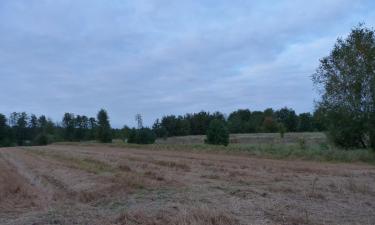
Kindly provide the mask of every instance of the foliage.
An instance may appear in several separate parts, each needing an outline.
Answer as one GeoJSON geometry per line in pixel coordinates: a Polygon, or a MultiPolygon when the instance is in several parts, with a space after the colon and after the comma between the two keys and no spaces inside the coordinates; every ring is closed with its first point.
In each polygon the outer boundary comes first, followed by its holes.
{"type": "Polygon", "coordinates": [[[7,126],[7,121],[6,117],[2,114],[0,114],[0,147],[6,147],[11,146],[12,142],[12,138],[10,129],[8,125],[7,126]]]}
{"type": "Polygon", "coordinates": [[[283,123],[279,123],[278,125],[278,129],[280,134],[280,138],[284,138],[284,137],[286,130],[285,125],[283,123]]]}
{"type": "Polygon", "coordinates": [[[218,145],[222,145],[227,146],[229,143],[229,134],[228,130],[224,121],[215,119],[217,120],[212,120],[207,131],[206,138],[205,142],[208,144],[218,145]]]}
{"type": "Polygon", "coordinates": [[[263,121],[262,128],[262,132],[271,133],[277,132],[278,130],[278,124],[275,119],[271,116],[266,116],[263,121]]]}
{"type": "Polygon", "coordinates": [[[314,116],[309,113],[303,113],[296,115],[295,111],[286,107],[276,111],[274,111],[271,107],[263,111],[254,111],[252,112],[248,109],[240,109],[230,113],[227,120],[221,112],[210,113],[202,111],[198,113],[186,114],[183,116],[169,115],[156,120],[152,127],[158,138],[164,138],[174,136],[197,135],[201,135],[206,134],[211,121],[216,119],[226,121],[230,133],[256,133],[263,132],[270,133],[279,132],[278,124],[283,124],[286,130],[285,132],[297,132],[324,131],[325,128],[320,111],[314,112],[314,116]]]}
{"type": "Polygon", "coordinates": [[[130,130],[127,142],[129,143],[140,144],[152,144],[155,142],[156,138],[156,136],[154,132],[150,128],[146,128],[136,129],[134,128],[130,130]]]}
{"type": "Polygon", "coordinates": [[[108,143],[112,142],[112,132],[107,113],[104,109],[102,109],[98,112],[97,119],[98,123],[97,130],[97,140],[100,142],[104,143],[108,143]]]}
{"type": "Polygon", "coordinates": [[[371,147],[375,150],[375,118],[375,39],[374,30],[366,28],[362,25],[353,28],[347,39],[339,38],[329,56],[325,57],[320,61],[320,65],[313,77],[313,81],[322,93],[322,99],[318,106],[324,114],[326,125],[333,142],[339,145],[347,148],[364,147],[371,147]]]}
{"type": "Polygon", "coordinates": [[[293,132],[297,131],[298,122],[298,118],[294,110],[285,107],[275,112],[275,116],[277,120],[279,123],[283,123],[288,132],[293,132]]]}
{"type": "Polygon", "coordinates": [[[161,138],[166,139],[168,136],[168,132],[166,128],[162,126],[160,122],[159,123],[159,119],[157,119],[153,125],[152,129],[158,138],[161,138]]]}
{"type": "Polygon", "coordinates": [[[65,113],[63,117],[62,123],[64,130],[64,140],[71,141],[75,140],[74,139],[75,127],[75,118],[74,114],[70,113],[65,113]]]}
{"type": "Polygon", "coordinates": [[[47,135],[42,133],[40,134],[38,134],[33,141],[33,145],[39,145],[37,146],[47,145],[51,142],[50,141],[47,135]]]}
{"type": "Polygon", "coordinates": [[[302,113],[297,117],[299,118],[298,123],[298,132],[309,132],[313,131],[313,125],[314,127],[313,120],[313,115],[312,117],[311,113],[302,113]]]}
{"type": "MultiPolygon", "coordinates": [[[[15,112],[10,115],[9,120],[4,115],[0,116],[0,146],[27,145],[40,143],[39,140],[44,138],[43,134],[48,137],[48,143],[59,141],[79,141],[98,140],[98,134],[103,131],[102,127],[107,127],[106,134],[112,138],[125,140],[129,138],[132,129],[126,126],[121,129],[111,129],[107,114],[104,123],[100,122],[95,118],[82,115],[76,115],[72,113],[65,113],[60,123],[55,123],[50,119],[43,115],[37,116],[33,114],[19,113],[15,112]]],[[[170,136],[177,136],[201,134],[206,134],[212,120],[219,120],[227,123],[229,131],[235,133],[279,132],[279,125],[276,120],[276,112],[270,108],[263,111],[251,111],[247,109],[241,109],[231,113],[227,120],[223,114],[219,112],[211,113],[202,111],[197,113],[187,114],[183,116],[178,116],[172,115],[168,116],[164,116],[161,120],[157,119],[152,127],[153,133],[159,138],[166,138],[170,136]]],[[[314,113],[312,124],[314,130],[318,130],[316,126],[321,126],[325,118],[323,113],[314,113]],[[319,123],[314,119],[319,117],[319,123]]],[[[301,118],[304,115],[300,114],[301,118]]]]}
{"type": "Polygon", "coordinates": [[[233,112],[229,115],[228,120],[228,128],[231,134],[232,133],[250,133],[255,132],[255,127],[253,126],[252,119],[252,115],[249,109],[240,109],[238,110],[233,112]]]}

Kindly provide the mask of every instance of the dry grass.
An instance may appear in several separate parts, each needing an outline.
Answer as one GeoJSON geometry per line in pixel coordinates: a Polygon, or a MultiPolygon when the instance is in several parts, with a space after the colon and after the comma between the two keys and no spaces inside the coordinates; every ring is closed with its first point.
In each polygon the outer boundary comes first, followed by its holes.
{"type": "Polygon", "coordinates": [[[22,211],[29,208],[33,208],[39,206],[40,202],[35,191],[32,187],[23,177],[19,175],[17,171],[2,158],[0,153],[0,218],[3,213],[15,211],[22,211]]]}
{"type": "Polygon", "coordinates": [[[255,158],[239,155],[209,153],[123,148],[117,148],[100,145],[94,146],[53,145],[47,147],[0,149],[0,155],[7,156],[0,160],[0,195],[4,195],[8,202],[8,211],[4,211],[5,203],[0,201],[0,225],[52,224],[68,225],[75,224],[106,225],[131,225],[135,224],[154,225],[189,225],[304,224],[375,224],[374,203],[375,167],[365,164],[340,164],[309,162],[294,160],[287,161],[255,158]],[[47,211],[37,210],[30,204],[45,195],[53,197],[45,200],[47,211]],[[18,211],[19,206],[24,210],[18,211]]]}
{"type": "Polygon", "coordinates": [[[164,225],[168,224],[179,225],[237,225],[238,221],[230,215],[224,212],[212,209],[210,209],[206,206],[200,206],[202,207],[178,209],[176,212],[164,211],[160,211],[155,215],[151,215],[147,214],[145,210],[138,210],[130,212],[126,212],[121,215],[116,221],[116,225],[164,225]]]}
{"type": "MultiPolygon", "coordinates": [[[[37,155],[50,158],[61,162],[65,165],[92,173],[97,174],[107,172],[113,172],[117,169],[116,168],[108,164],[101,161],[90,158],[84,158],[74,157],[68,156],[62,153],[50,152],[46,151],[34,150],[33,151],[29,151],[28,153],[37,155]]],[[[125,165],[120,165],[119,168],[121,170],[125,169],[126,171],[125,165]]]]}
{"type": "Polygon", "coordinates": [[[154,161],[153,163],[160,166],[171,168],[184,171],[187,172],[189,172],[191,169],[187,164],[174,162],[175,161],[154,161]]]}

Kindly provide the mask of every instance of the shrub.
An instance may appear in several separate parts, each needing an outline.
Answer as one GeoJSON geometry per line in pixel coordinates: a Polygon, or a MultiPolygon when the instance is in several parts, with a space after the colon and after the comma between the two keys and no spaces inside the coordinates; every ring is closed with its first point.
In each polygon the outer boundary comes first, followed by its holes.
{"type": "Polygon", "coordinates": [[[211,120],[207,133],[205,143],[209,144],[218,145],[222,145],[227,146],[229,143],[229,134],[228,130],[224,121],[220,120],[213,120],[212,122],[211,120]]]}
{"type": "Polygon", "coordinates": [[[154,143],[156,139],[156,135],[151,129],[147,128],[135,129],[133,128],[129,133],[129,134],[127,142],[129,143],[142,144],[152,144],[154,143]]]}
{"type": "Polygon", "coordinates": [[[305,138],[301,137],[303,138],[299,138],[298,141],[298,142],[300,149],[305,150],[306,148],[307,147],[305,138]]]}
{"type": "Polygon", "coordinates": [[[279,123],[278,125],[278,129],[280,134],[281,139],[282,137],[283,139],[286,131],[286,128],[283,123],[279,123]]]}
{"type": "Polygon", "coordinates": [[[43,134],[38,134],[40,135],[37,135],[33,141],[33,145],[48,145],[49,143],[49,139],[47,135],[43,134]]]}

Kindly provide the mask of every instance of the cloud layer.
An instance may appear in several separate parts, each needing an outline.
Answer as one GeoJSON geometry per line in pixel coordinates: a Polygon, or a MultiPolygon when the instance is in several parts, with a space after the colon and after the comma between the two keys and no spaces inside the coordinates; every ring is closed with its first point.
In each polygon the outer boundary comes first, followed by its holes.
{"type": "Polygon", "coordinates": [[[285,106],[291,107],[300,112],[313,110],[313,102],[316,97],[310,77],[318,65],[318,59],[328,54],[338,36],[346,36],[352,27],[361,22],[372,27],[375,23],[375,5],[370,1],[337,0],[327,1],[265,1],[261,2],[237,0],[232,1],[218,0],[193,1],[141,0],[132,1],[104,0],[5,0],[0,2],[0,112],[8,114],[14,111],[24,111],[49,115],[55,120],[60,120],[64,112],[70,112],[94,116],[96,111],[102,107],[108,110],[114,126],[119,127],[125,124],[134,125],[134,114],[141,113],[149,126],[155,118],[168,114],[179,114],[204,110],[229,112],[239,108],[249,108],[253,110],[262,110],[267,107],[279,108],[285,106]]]}

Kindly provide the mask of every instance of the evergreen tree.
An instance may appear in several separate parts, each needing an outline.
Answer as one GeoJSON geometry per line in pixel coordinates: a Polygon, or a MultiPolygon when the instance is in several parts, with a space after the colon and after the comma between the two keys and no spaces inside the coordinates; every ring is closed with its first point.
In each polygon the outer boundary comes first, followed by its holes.
{"type": "Polygon", "coordinates": [[[64,135],[64,140],[68,141],[72,141],[74,140],[75,128],[75,118],[74,114],[70,113],[65,113],[63,119],[62,123],[63,121],[64,135]]]}
{"type": "Polygon", "coordinates": [[[205,142],[208,144],[218,145],[222,145],[227,146],[229,143],[229,134],[228,130],[224,121],[218,120],[212,120],[207,131],[206,138],[205,142]]]}
{"type": "Polygon", "coordinates": [[[7,124],[7,119],[5,115],[1,114],[0,115],[0,147],[6,147],[11,145],[11,140],[12,142],[10,135],[10,129],[7,124]]]}
{"type": "Polygon", "coordinates": [[[107,112],[103,109],[102,109],[98,112],[97,119],[98,123],[97,132],[97,140],[100,142],[104,143],[108,143],[112,142],[112,132],[108,116],[107,112]]]}

